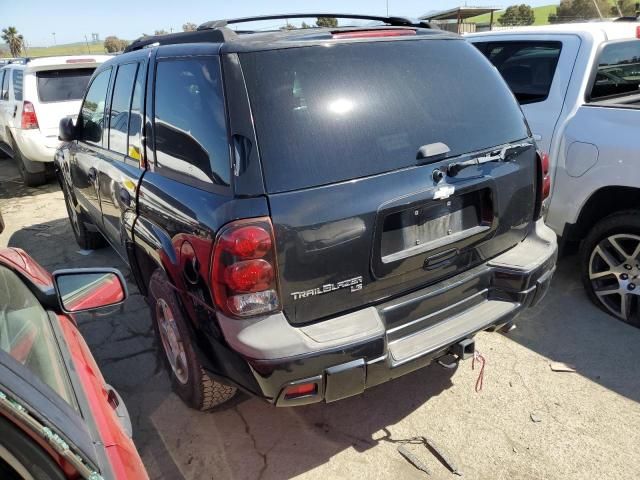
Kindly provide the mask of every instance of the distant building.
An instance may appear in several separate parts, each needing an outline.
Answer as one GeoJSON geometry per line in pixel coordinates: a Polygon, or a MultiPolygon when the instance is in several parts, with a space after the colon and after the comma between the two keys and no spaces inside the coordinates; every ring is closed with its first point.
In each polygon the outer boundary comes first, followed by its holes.
{"type": "Polygon", "coordinates": [[[100,41],[99,34],[97,33],[93,33],[91,34],[92,40],[92,42],[96,43],[100,41]]]}
{"type": "MultiPolygon", "coordinates": [[[[476,22],[465,22],[465,20],[485,14],[490,14],[489,27],[490,31],[494,22],[494,12],[500,10],[500,8],[484,7],[470,7],[464,6],[442,11],[426,14],[420,17],[421,20],[426,20],[445,30],[460,34],[465,33],[472,33],[478,30],[476,22]]],[[[483,28],[485,31],[487,28],[483,28]]]]}

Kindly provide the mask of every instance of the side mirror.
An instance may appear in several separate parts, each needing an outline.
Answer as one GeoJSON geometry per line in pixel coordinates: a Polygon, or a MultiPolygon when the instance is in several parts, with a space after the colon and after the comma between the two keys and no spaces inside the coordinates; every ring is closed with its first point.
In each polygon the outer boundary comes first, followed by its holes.
{"type": "Polygon", "coordinates": [[[76,130],[72,118],[68,117],[60,119],[59,126],[59,133],[58,138],[59,140],[68,142],[69,141],[75,140],[76,136],[76,130]]]}
{"type": "Polygon", "coordinates": [[[123,303],[127,296],[127,287],[122,274],[116,269],[107,268],[97,269],[91,268],[87,269],[71,269],[54,271],[52,275],[56,293],[61,309],[66,313],[78,313],[116,305],[123,303]]]}

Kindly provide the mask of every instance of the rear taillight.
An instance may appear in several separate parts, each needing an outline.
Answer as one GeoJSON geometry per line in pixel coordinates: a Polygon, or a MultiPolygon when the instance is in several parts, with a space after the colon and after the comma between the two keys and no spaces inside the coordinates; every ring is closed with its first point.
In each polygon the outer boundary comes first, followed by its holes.
{"type": "Polygon", "coordinates": [[[214,247],[211,283],[216,306],[222,311],[233,316],[243,317],[273,312],[279,310],[280,306],[277,284],[277,272],[274,237],[271,222],[268,217],[233,222],[220,231],[214,247]]]}
{"type": "Polygon", "coordinates": [[[35,111],[34,105],[28,101],[24,101],[23,104],[21,122],[21,129],[34,129],[39,127],[37,117],[35,111]]]}
{"type": "Polygon", "coordinates": [[[640,39],[640,26],[637,26],[636,29],[636,38],[640,39]]]}
{"type": "Polygon", "coordinates": [[[549,197],[551,186],[550,167],[549,156],[547,153],[543,153],[540,156],[541,169],[542,175],[542,201],[549,197]]]}
{"type": "Polygon", "coordinates": [[[549,197],[551,188],[550,164],[549,155],[539,151],[537,152],[538,166],[537,164],[538,177],[537,184],[538,182],[537,197],[536,218],[539,218],[543,212],[542,203],[549,197]]]}
{"type": "Polygon", "coordinates": [[[416,29],[381,29],[379,30],[363,30],[340,32],[333,33],[331,38],[338,39],[349,39],[368,38],[385,37],[408,36],[416,35],[416,29]]]}

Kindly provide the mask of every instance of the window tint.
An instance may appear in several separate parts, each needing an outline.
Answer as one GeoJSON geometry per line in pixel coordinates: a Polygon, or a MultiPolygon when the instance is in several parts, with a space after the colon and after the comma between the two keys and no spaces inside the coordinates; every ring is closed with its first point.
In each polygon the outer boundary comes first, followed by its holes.
{"type": "Polygon", "coordinates": [[[0,266],[0,338],[0,349],[6,352],[59,394],[64,400],[75,407],[75,403],[68,378],[47,313],[31,292],[15,273],[3,266],[0,266]]]}
{"type": "Polygon", "coordinates": [[[544,101],[548,97],[561,51],[562,42],[527,41],[529,42],[501,42],[481,43],[475,44],[496,67],[502,75],[520,103],[525,104],[544,101]]]}
{"type": "Polygon", "coordinates": [[[131,97],[138,64],[132,63],[119,66],[116,75],[110,112],[109,149],[118,153],[127,154],[127,143],[129,124],[129,112],[131,101],[131,97]]]}
{"type": "Polygon", "coordinates": [[[72,69],[45,71],[36,72],[38,94],[41,102],[50,102],[78,100],[82,98],[88,83],[95,69],[91,68],[86,69],[72,69]]]}
{"type": "Polygon", "coordinates": [[[4,70],[2,73],[4,74],[2,79],[1,86],[0,96],[0,100],[8,100],[8,94],[10,70],[4,70]]]}
{"type": "Polygon", "coordinates": [[[597,71],[595,81],[590,95],[591,100],[612,96],[629,94],[630,93],[640,93],[640,39],[631,41],[611,44],[604,47],[599,57],[597,71]]]}
{"type": "Polygon", "coordinates": [[[14,70],[12,76],[14,96],[14,100],[21,101],[23,100],[23,70],[14,70]]]}
{"type": "Polygon", "coordinates": [[[416,155],[422,145],[444,142],[453,156],[525,138],[527,131],[521,112],[505,85],[477,50],[463,40],[410,40],[402,41],[345,44],[331,48],[319,46],[240,54],[253,111],[267,188],[271,192],[291,190],[362,177],[416,165],[416,155]]]}
{"type": "Polygon", "coordinates": [[[228,186],[230,177],[229,153],[219,65],[217,57],[201,57],[196,59],[186,59],[162,61],[157,63],[155,102],[155,140],[158,171],[163,174],[181,180],[188,178],[195,181],[196,185],[216,184],[228,186]]]}
{"type": "Polygon", "coordinates": [[[142,148],[141,141],[143,120],[144,102],[144,96],[146,77],[146,67],[141,65],[138,70],[134,88],[129,121],[128,155],[135,160],[140,160],[142,155],[142,148]]]}
{"type": "Polygon", "coordinates": [[[87,142],[97,145],[101,145],[104,126],[104,115],[107,90],[111,73],[111,68],[100,73],[93,81],[88,91],[81,109],[79,122],[80,130],[80,139],[87,142]]]}

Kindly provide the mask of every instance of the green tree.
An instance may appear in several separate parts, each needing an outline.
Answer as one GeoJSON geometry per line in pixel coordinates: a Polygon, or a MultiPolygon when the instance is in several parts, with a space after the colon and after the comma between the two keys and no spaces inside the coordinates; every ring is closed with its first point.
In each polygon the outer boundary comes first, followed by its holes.
{"type": "Polygon", "coordinates": [[[528,5],[524,4],[516,5],[509,6],[498,20],[499,24],[505,26],[519,26],[532,25],[535,21],[535,14],[532,8],[528,5]]]}
{"type": "Polygon", "coordinates": [[[301,28],[304,29],[313,28],[313,25],[307,24],[307,23],[303,21],[301,25],[301,28]]]}
{"type": "Polygon", "coordinates": [[[168,33],[167,31],[163,29],[158,29],[160,30],[155,30],[154,35],[156,36],[169,34],[168,33]]]}
{"type": "Polygon", "coordinates": [[[17,57],[21,56],[24,49],[24,40],[23,35],[19,34],[16,27],[10,26],[2,30],[2,39],[8,44],[10,52],[13,57],[17,57]]]}
{"type": "Polygon", "coordinates": [[[335,28],[338,27],[338,22],[337,18],[333,17],[319,17],[316,21],[316,25],[319,27],[331,28],[335,28]]]}
{"type": "Polygon", "coordinates": [[[104,41],[104,47],[107,53],[114,53],[122,51],[130,44],[127,40],[120,39],[116,36],[107,36],[104,41]]]}
{"type": "Polygon", "coordinates": [[[197,27],[198,26],[194,23],[190,22],[187,22],[181,26],[184,32],[192,31],[196,31],[197,27]]]}
{"type": "Polygon", "coordinates": [[[611,16],[619,16],[621,12],[622,16],[635,16],[637,13],[637,0],[617,0],[616,6],[611,7],[611,16]]]}
{"type": "Polygon", "coordinates": [[[550,23],[564,23],[601,18],[609,16],[612,8],[608,0],[561,0],[560,5],[558,6],[555,14],[550,14],[548,18],[550,23]]]}

